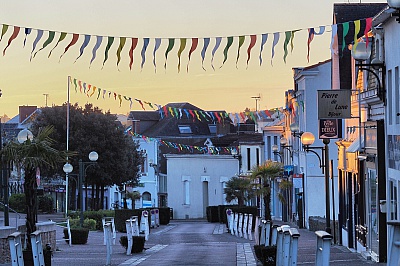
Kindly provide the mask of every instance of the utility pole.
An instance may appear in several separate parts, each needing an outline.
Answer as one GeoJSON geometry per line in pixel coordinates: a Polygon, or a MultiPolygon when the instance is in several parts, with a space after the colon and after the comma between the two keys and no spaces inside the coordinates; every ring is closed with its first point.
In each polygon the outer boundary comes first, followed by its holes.
{"type": "MultiPolygon", "coordinates": [[[[256,106],[255,110],[257,113],[258,109],[258,102],[261,98],[261,97],[260,93],[258,96],[253,96],[250,98],[255,99],[255,108],[256,106]]],[[[258,124],[256,120],[255,122],[255,130],[257,133],[258,129],[258,124]]]]}
{"type": "Polygon", "coordinates": [[[45,107],[48,107],[48,103],[47,105],[48,101],[47,102],[49,94],[47,93],[42,94],[45,96],[45,107]]]}

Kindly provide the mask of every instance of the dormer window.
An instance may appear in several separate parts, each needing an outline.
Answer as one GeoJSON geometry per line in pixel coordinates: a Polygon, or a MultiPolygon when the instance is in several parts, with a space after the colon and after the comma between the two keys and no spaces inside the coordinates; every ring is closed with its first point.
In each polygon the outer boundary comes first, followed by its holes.
{"type": "Polygon", "coordinates": [[[192,131],[190,126],[188,125],[178,125],[179,131],[182,134],[192,134],[192,131]]]}
{"type": "Polygon", "coordinates": [[[210,124],[208,125],[210,133],[211,134],[216,134],[217,132],[217,126],[214,124],[210,124]]]}

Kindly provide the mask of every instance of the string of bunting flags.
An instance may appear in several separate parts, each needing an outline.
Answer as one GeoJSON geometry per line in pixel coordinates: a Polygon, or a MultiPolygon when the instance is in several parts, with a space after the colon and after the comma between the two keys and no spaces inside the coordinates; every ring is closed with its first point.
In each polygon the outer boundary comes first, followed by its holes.
{"type": "MultiPolygon", "coordinates": [[[[273,119],[273,115],[275,112],[277,116],[284,111],[282,108],[275,108],[271,110],[248,111],[236,113],[228,113],[224,111],[211,111],[195,110],[162,106],[158,104],[124,95],[119,93],[104,89],[78,79],[70,77],[70,82],[74,87],[76,93],[80,92],[88,97],[96,96],[96,99],[111,99],[118,100],[121,107],[123,101],[130,103],[130,110],[132,108],[134,101],[138,103],[142,109],[146,111],[146,106],[153,110],[157,110],[160,116],[160,119],[171,117],[178,119],[190,119],[202,121],[206,121],[216,123],[224,123],[228,117],[232,123],[236,125],[238,123],[243,123],[249,119],[256,122],[262,119],[273,119]]],[[[300,105],[296,102],[288,108],[295,116],[295,109],[294,105],[300,105]]],[[[304,109],[304,105],[301,101],[300,103],[304,109]]]]}
{"type": "Polygon", "coordinates": [[[176,143],[162,140],[161,139],[153,138],[138,134],[132,131],[129,127],[125,132],[129,135],[134,136],[132,137],[140,138],[148,142],[154,141],[159,143],[160,144],[170,148],[173,148],[178,150],[178,152],[187,151],[193,153],[196,151],[198,151],[202,153],[206,153],[214,155],[218,155],[225,154],[230,155],[234,151],[239,151],[239,146],[226,147],[200,146],[196,146],[176,143]]]}
{"type": "Polygon", "coordinates": [[[241,36],[209,37],[201,38],[197,37],[185,38],[144,38],[120,36],[104,36],[38,29],[14,25],[2,24],[1,30],[0,43],[8,33],[6,32],[11,32],[6,46],[3,51],[3,57],[12,43],[21,33],[24,34],[23,47],[25,47],[28,38],[36,32],[36,36],[33,41],[30,56],[30,60],[34,59],[38,53],[51,46],[47,56],[49,58],[57,47],[63,44],[67,44],[59,58],[59,62],[67,52],[81,40],[81,45],[79,49],[79,53],[74,62],[76,62],[88,49],[89,43],[94,44],[91,50],[92,55],[89,64],[89,68],[100,53],[100,48],[105,50],[101,52],[104,56],[102,64],[103,68],[108,59],[111,47],[117,43],[118,47],[116,51],[117,60],[116,65],[118,69],[124,52],[127,52],[129,59],[129,69],[131,70],[134,63],[134,53],[141,43],[142,47],[140,53],[141,58],[140,67],[142,70],[146,61],[146,53],[149,47],[150,43],[154,43],[153,52],[152,51],[154,69],[157,70],[156,57],[157,53],[161,46],[162,42],[167,42],[168,45],[164,53],[164,69],[167,69],[168,56],[179,41],[179,46],[177,54],[178,60],[177,68],[179,73],[182,67],[181,56],[191,40],[191,44],[187,55],[188,59],[186,69],[187,73],[189,70],[189,64],[193,53],[200,45],[202,39],[202,47],[200,52],[202,68],[206,70],[204,63],[206,56],[211,44],[214,44],[211,53],[211,69],[216,70],[214,59],[216,53],[225,45],[223,49],[223,60],[219,67],[220,69],[228,59],[228,53],[236,38],[238,43],[236,55],[236,67],[238,67],[238,63],[241,51],[247,39],[248,41],[246,65],[247,68],[251,57],[251,52],[258,42],[258,59],[260,67],[263,63],[263,52],[265,44],[270,37],[273,38],[271,50],[271,66],[275,55],[275,50],[282,36],[284,37],[283,46],[284,53],[283,58],[285,64],[289,51],[288,45],[293,53],[295,34],[304,30],[308,30],[307,45],[307,60],[310,61],[311,44],[315,36],[322,35],[329,30],[326,29],[330,26],[331,38],[331,50],[333,54],[333,44],[338,33],[341,32],[342,39],[337,41],[341,44],[341,53],[347,45],[345,37],[353,32],[354,36],[354,45],[357,46],[359,35],[363,33],[366,35],[372,27],[372,18],[363,19],[330,25],[270,33],[239,35],[241,36]],[[39,42],[43,45],[38,47],[39,42]],[[68,45],[66,40],[69,40],[68,45]]]}

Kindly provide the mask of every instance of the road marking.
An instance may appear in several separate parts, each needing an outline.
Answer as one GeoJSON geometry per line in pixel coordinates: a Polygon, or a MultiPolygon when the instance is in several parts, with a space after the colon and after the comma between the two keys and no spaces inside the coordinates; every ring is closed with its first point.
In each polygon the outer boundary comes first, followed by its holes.
{"type": "Polygon", "coordinates": [[[160,251],[161,250],[168,246],[169,245],[164,245],[158,244],[145,251],[143,255],[143,253],[139,254],[135,254],[133,255],[134,257],[118,265],[121,266],[132,266],[137,265],[144,261],[148,258],[153,254],[160,251]]]}

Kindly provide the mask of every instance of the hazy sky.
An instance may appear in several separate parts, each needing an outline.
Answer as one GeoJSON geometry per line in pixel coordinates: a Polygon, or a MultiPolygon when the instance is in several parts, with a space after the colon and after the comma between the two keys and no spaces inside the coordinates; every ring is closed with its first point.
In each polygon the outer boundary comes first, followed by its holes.
{"type": "MultiPolygon", "coordinates": [[[[47,31],[56,31],[55,40],[30,61],[32,46],[37,34],[35,29],[28,37],[23,49],[24,34],[23,29],[7,49],[5,56],[0,55],[0,87],[4,95],[0,98],[0,115],[6,114],[11,117],[17,114],[19,105],[36,105],[40,107],[46,105],[44,94],[48,94],[48,105],[60,105],[67,100],[67,79],[69,75],[82,81],[123,95],[162,105],[172,102],[189,102],[205,110],[225,110],[229,112],[241,112],[247,107],[255,109],[255,100],[250,97],[261,94],[260,109],[268,109],[282,106],[284,101],[284,91],[293,87],[292,68],[307,66],[330,58],[330,32],[315,37],[311,45],[310,63],[307,62],[307,28],[332,24],[333,3],[358,3],[358,1],[304,0],[275,1],[265,0],[155,0],[140,1],[136,0],[66,0],[0,0],[0,24],[46,30],[35,50],[40,49],[47,38],[47,31]],[[91,67],[89,63],[96,40],[94,35],[121,37],[138,37],[139,41],[134,54],[134,65],[130,71],[128,52],[130,45],[128,41],[121,53],[121,63],[116,67],[119,40],[115,40],[109,52],[109,58],[102,69],[106,40],[104,40],[91,67]],[[249,65],[246,69],[247,51],[250,40],[246,39],[241,49],[239,61],[235,68],[239,39],[235,37],[226,62],[221,69],[227,36],[271,33],[263,51],[263,65],[259,67],[260,34],[252,51],[249,65]],[[191,43],[189,39],[181,57],[181,72],[177,71],[179,43],[178,39],[168,57],[166,70],[164,70],[165,54],[169,40],[163,39],[156,54],[157,72],[155,73],[153,62],[154,38],[196,38],[200,38],[198,47],[192,54],[188,73],[186,67],[191,43]],[[285,65],[283,58],[284,33],[275,48],[275,56],[271,67],[272,33],[303,29],[295,34],[293,54],[289,52],[285,65]],[[62,31],[82,34],[76,44],[58,61],[71,38],[71,34],[54,50],[51,57],[46,57],[62,31]],[[224,37],[214,59],[215,71],[211,69],[211,51],[215,42],[215,37],[224,37]],[[206,71],[201,68],[201,51],[204,37],[211,37],[204,64],[206,71]],[[84,39],[83,34],[93,35],[82,56],[74,63],[84,39]],[[143,38],[150,38],[144,66],[140,68],[143,38]]],[[[71,89],[71,102],[82,104],[90,102],[104,110],[125,114],[129,112],[129,103],[124,101],[121,108],[116,100],[90,98],[71,89]]],[[[9,28],[0,43],[0,51],[4,51],[13,29],[9,28]]],[[[140,105],[134,103],[132,109],[140,111],[140,105]]]]}

